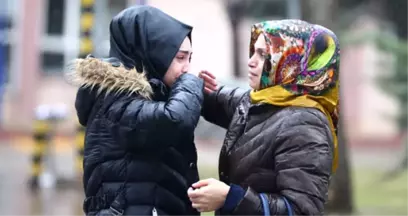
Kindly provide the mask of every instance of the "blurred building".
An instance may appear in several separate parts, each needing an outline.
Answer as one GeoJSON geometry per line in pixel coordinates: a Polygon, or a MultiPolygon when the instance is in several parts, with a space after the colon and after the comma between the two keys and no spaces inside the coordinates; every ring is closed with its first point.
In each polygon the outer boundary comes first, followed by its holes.
{"type": "Polygon", "coordinates": [[[344,104],[342,114],[345,115],[348,136],[358,144],[372,147],[379,146],[399,146],[402,141],[395,120],[396,113],[398,112],[398,103],[395,98],[385,93],[378,85],[380,76],[386,74],[390,74],[394,68],[395,58],[389,53],[385,53],[380,50],[373,41],[369,40],[370,35],[380,32],[385,32],[394,33],[390,28],[390,23],[377,19],[375,15],[365,12],[364,7],[358,9],[355,14],[348,14],[349,18],[354,20],[350,23],[349,30],[344,34],[351,38],[359,38],[354,42],[342,47],[342,58],[341,62],[342,80],[342,87],[344,95],[342,103],[344,104]]]}
{"type": "MultiPolygon", "coordinates": [[[[80,8],[81,0],[2,0],[7,2],[6,16],[9,24],[5,42],[6,46],[6,57],[7,87],[3,112],[3,127],[10,130],[29,131],[31,127],[31,122],[34,117],[34,108],[40,104],[66,104],[69,108],[71,119],[66,125],[68,126],[75,122],[73,105],[75,94],[75,89],[65,83],[62,78],[64,66],[77,56],[79,52],[80,20],[80,8]]],[[[95,25],[93,31],[93,37],[95,45],[93,54],[97,56],[107,56],[109,47],[109,36],[108,27],[110,19],[121,10],[129,5],[144,3],[140,0],[96,0],[95,5],[95,25]]]]}
{"type": "MultiPolygon", "coordinates": [[[[76,121],[74,106],[75,89],[64,82],[62,76],[64,66],[77,56],[79,52],[80,20],[80,0],[6,0],[7,4],[6,16],[9,24],[6,34],[6,58],[7,86],[2,114],[4,118],[3,127],[8,130],[27,131],[31,130],[31,122],[34,117],[34,108],[40,104],[59,104],[63,103],[69,106],[70,121],[65,124],[67,129],[76,121]]],[[[189,1],[177,0],[179,6],[175,7],[175,1],[155,0],[148,3],[158,7],[189,24],[199,25],[193,35],[194,41],[200,41],[200,43],[194,43],[194,59],[200,59],[194,62],[193,71],[203,68],[216,72],[219,78],[227,78],[230,71],[230,54],[227,18],[220,1],[212,1],[198,0],[193,2],[189,1]],[[208,16],[207,11],[212,11],[213,16],[208,16]]],[[[112,17],[128,6],[136,4],[146,4],[144,0],[95,0],[95,24],[93,30],[94,50],[93,55],[100,57],[108,56],[109,47],[109,23],[112,17]]]]}
{"type": "MultiPolygon", "coordinates": [[[[67,104],[70,118],[60,130],[64,132],[71,131],[76,121],[75,111],[73,107],[76,89],[66,84],[62,77],[64,66],[78,55],[79,47],[80,0],[1,0],[7,2],[7,8],[8,28],[5,42],[7,49],[6,56],[7,86],[2,111],[4,128],[15,131],[30,131],[35,107],[40,104],[67,104]]],[[[223,0],[95,0],[95,23],[93,31],[93,38],[95,46],[93,54],[98,57],[108,56],[109,46],[109,23],[111,18],[121,10],[131,5],[138,4],[148,4],[158,7],[186,23],[194,26],[193,37],[193,56],[192,71],[197,72],[201,69],[211,70],[224,83],[246,86],[246,74],[245,70],[248,57],[248,42],[250,25],[260,20],[248,19],[243,22],[241,28],[241,50],[242,68],[239,77],[235,77],[232,71],[232,55],[231,34],[228,17],[223,0]]],[[[374,45],[369,43],[363,43],[351,46],[346,45],[342,47],[342,86],[345,90],[343,114],[346,118],[348,131],[352,139],[389,139],[395,136],[397,131],[392,122],[382,116],[391,115],[396,112],[396,106],[394,101],[384,94],[376,87],[375,78],[376,74],[382,71],[375,61],[384,55],[377,51],[374,45]]],[[[381,25],[372,17],[363,14],[355,17],[348,32],[357,32],[379,30],[381,25]]],[[[279,10],[276,16],[268,19],[296,16],[296,11],[290,10],[283,11],[279,10]]],[[[274,0],[283,4],[287,1],[274,0]]]]}

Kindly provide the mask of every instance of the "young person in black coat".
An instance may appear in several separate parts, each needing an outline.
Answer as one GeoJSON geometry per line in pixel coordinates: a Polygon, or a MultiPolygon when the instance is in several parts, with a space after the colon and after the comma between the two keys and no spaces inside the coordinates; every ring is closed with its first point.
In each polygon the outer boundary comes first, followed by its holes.
{"type": "Polygon", "coordinates": [[[199,180],[197,168],[197,155],[194,143],[194,131],[199,119],[203,98],[203,80],[188,73],[192,50],[191,39],[192,27],[184,24],[156,8],[148,6],[136,6],[124,10],[112,19],[110,26],[110,56],[106,59],[98,59],[91,56],[85,59],[76,59],[74,69],[67,74],[70,82],[80,86],[77,95],[75,105],[80,123],[86,127],[84,155],[84,172],[83,181],[85,192],[84,210],[87,215],[195,215],[199,214],[192,206],[186,191],[191,184],[199,180]]]}

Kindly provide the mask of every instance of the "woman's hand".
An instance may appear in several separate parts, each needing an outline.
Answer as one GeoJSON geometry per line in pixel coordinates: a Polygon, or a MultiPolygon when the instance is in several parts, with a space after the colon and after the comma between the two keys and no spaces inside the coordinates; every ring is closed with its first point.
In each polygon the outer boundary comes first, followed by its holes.
{"type": "Polygon", "coordinates": [[[212,178],[208,179],[202,180],[192,185],[192,188],[189,188],[187,192],[190,199],[192,203],[192,207],[196,209],[200,212],[207,212],[214,211],[221,208],[224,204],[227,195],[229,191],[230,187],[224,183],[218,180],[212,178]]]}
{"type": "Polygon", "coordinates": [[[212,93],[212,92],[217,90],[217,84],[216,77],[211,73],[205,70],[203,70],[199,72],[198,77],[202,78],[204,81],[204,89],[205,93],[212,93]]]}

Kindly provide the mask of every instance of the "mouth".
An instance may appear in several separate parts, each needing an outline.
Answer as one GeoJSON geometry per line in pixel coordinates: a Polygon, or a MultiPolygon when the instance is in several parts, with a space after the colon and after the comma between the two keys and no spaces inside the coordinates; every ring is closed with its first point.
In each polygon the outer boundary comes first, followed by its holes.
{"type": "Polygon", "coordinates": [[[249,70],[248,76],[251,77],[257,77],[258,75],[257,74],[250,71],[249,70]]]}

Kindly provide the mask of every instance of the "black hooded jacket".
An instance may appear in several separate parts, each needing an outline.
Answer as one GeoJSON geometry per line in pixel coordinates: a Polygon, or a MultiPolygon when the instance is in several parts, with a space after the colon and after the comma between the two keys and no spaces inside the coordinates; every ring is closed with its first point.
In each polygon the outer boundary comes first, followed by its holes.
{"type": "Polygon", "coordinates": [[[84,158],[84,175],[83,180],[86,198],[84,202],[84,210],[87,215],[121,214],[132,215],[191,215],[198,214],[192,207],[187,195],[187,189],[191,184],[199,179],[196,165],[197,155],[194,143],[194,130],[198,122],[203,98],[203,81],[192,74],[182,74],[172,87],[166,87],[161,80],[171,63],[185,37],[190,36],[192,28],[178,21],[155,8],[147,6],[136,6],[125,10],[113,18],[110,26],[111,38],[110,59],[89,58],[76,60],[75,69],[69,75],[70,81],[81,86],[77,94],[75,106],[80,123],[86,127],[84,158]]]}

